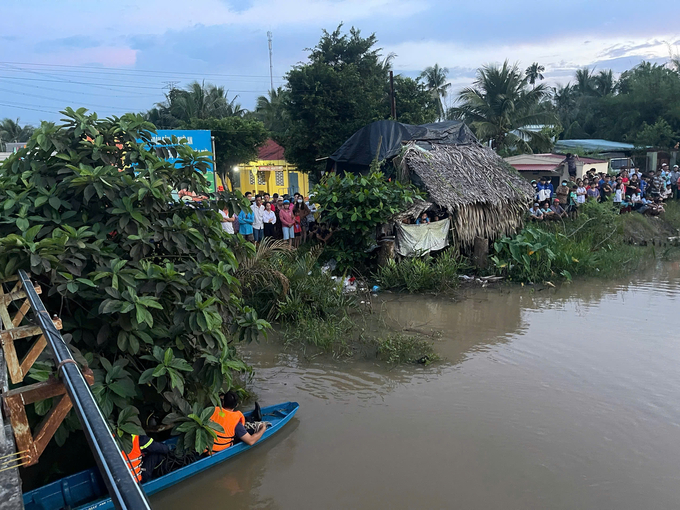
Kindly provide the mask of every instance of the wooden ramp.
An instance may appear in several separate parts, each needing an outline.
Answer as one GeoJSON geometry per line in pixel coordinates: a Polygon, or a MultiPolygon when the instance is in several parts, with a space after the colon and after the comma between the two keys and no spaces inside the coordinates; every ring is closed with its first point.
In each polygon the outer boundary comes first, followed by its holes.
{"type": "MultiPolygon", "coordinates": [[[[10,462],[3,462],[3,459],[10,459],[14,458],[16,451],[13,433],[9,421],[5,421],[4,411],[0,413],[0,510],[20,510],[24,509],[22,495],[22,487],[18,469],[10,462]]],[[[7,370],[3,350],[0,348],[0,394],[6,393],[8,389],[7,376],[7,370]]]]}

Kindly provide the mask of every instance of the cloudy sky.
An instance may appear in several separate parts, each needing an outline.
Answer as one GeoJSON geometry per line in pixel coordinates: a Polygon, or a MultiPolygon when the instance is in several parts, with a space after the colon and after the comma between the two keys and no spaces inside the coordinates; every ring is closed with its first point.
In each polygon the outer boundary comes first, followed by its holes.
{"type": "Polygon", "coordinates": [[[41,119],[58,120],[58,111],[66,106],[84,106],[103,115],[145,110],[163,98],[164,86],[182,86],[197,78],[225,86],[247,108],[253,108],[256,97],[270,89],[267,31],[273,32],[274,80],[276,86],[284,84],[283,76],[292,65],[305,60],[305,49],[318,43],[322,28],[332,30],[340,23],[359,28],[367,35],[375,31],[384,54],[395,52],[394,71],[412,76],[433,63],[448,67],[453,91],[471,83],[478,66],[508,59],[525,67],[536,61],[546,66],[546,81],[565,83],[581,65],[613,70],[618,73],[646,60],[662,63],[668,59],[669,43],[675,52],[680,51],[679,5],[669,0],[540,2],[525,0],[448,1],[442,0],[125,0],[84,2],[80,0],[1,0],[0,13],[0,117],[20,118],[22,123],[38,123],[41,119]]]}

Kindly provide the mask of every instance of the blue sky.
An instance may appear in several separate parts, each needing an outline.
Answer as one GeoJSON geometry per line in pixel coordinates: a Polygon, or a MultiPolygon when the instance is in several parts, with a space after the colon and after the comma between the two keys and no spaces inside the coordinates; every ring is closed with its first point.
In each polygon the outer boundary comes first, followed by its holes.
{"type": "Polygon", "coordinates": [[[306,57],[304,49],[316,44],[323,28],[333,30],[339,23],[360,28],[365,35],[375,32],[385,54],[395,52],[394,70],[411,77],[434,62],[449,68],[453,102],[456,90],[471,83],[478,66],[508,59],[525,67],[536,61],[545,66],[547,83],[566,83],[578,67],[588,66],[620,72],[646,60],[662,63],[668,59],[670,44],[673,51],[680,51],[679,7],[674,1],[590,1],[552,2],[488,0],[484,2],[429,0],[192,0],[102,1],[62,0],[3,0],[0,11],[3,22],[0,31],[0,117],[20,118],[22,123],[38,124],[41,119],[58,120],[60,108],[84,106],[104,116],[148,109],[161,99],[170,81],[181,87],[196,79],[224,85],[247,108],[252,108],[257,97],[269,89],[269,65],[266,32],[273,31],[275,85],[282,85],[285,72],[306,57]]]}

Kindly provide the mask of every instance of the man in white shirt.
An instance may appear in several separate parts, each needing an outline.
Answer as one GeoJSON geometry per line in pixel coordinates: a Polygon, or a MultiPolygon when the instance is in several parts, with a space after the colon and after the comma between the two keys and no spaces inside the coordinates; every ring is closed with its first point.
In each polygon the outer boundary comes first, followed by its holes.
{"type": "Polygon", "coordinates": [[[262,204],[262,200],[260,196],[257,196],[254,203],[250,206],[253,213],[253,232],[254,242],[257,243],[264,239],[264,230],[263,213],[265,209],[262,204]]]}

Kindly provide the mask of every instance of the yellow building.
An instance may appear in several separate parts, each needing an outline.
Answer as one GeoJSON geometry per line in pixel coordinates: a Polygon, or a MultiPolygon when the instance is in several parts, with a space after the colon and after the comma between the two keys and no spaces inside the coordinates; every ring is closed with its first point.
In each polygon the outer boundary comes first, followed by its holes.
{"type": "Polygon", "coordinates": [[[277,192],[279,195],[299,193],[306,197],[309,192],[309,183],[308,174],[297,171],[296,167],[287,163],[284,157],[284,149],[274,141],[270,139],[258,151],[258,160],[238,167],[236,187],[243,193],[249,191],[254,194],[265,193],[272,195],[277,192]]]}

